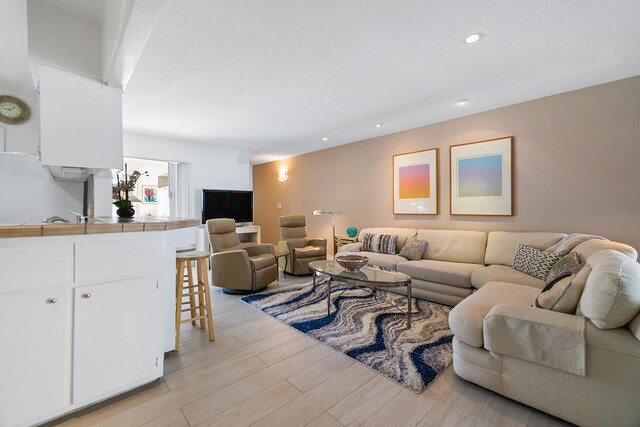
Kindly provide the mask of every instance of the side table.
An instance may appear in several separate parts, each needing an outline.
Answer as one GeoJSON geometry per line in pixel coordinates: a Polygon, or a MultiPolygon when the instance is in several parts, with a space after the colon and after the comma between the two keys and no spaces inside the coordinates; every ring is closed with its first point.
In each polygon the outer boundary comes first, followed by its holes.
{"type": "MultiPolygon", "coordinates": [[[[276,257],[278,268],[279,268],[281,258],[284,258],[285,262],[283,270],[283,278],[287,279],[286,278],[286,269],[288,265],[289,253],[289,252],[284,251],[280,251],[276,249],[274,252],[275,257],[276,257]]],[[[279,282],[279,271],[277,275],[277,279],[279,282]]]]}

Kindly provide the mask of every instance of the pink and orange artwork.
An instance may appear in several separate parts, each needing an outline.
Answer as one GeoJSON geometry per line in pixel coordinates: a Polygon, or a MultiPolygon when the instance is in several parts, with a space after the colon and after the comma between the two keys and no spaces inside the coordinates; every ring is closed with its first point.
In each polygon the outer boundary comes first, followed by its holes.
{"type": "Polygon", "coordinates": [[[438,148],[434,148],[406,153],[393,155],[393,213],[397,215],[438,215],[438,148]]]}
{"type": "Polygon", "coordinates": [[[431,185],[430,182],[430,164],[420,164],[416,165],[399,167],[399,199],[408,199],[429,198],[431,185]]]}

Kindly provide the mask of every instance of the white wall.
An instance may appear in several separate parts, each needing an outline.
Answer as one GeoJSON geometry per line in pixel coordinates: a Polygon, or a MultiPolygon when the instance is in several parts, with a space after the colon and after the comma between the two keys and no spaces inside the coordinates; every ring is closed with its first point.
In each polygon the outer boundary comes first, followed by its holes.
{"type": "Polygon", "coordinates": [[[249,155],[248,150],[210,144],[198,143],[124,132],[124,156],[176,162],[185,162],[190,164],[190,211],[189,216],[199,218],[201,214],[201,189],[252,190],[251,166],[248,161],[249,155]],[[245,163],[239,163],[239,158],[245,161],[245,163]]]}
{"type": "Polygon", "coordinates": [[[38,100],[37,96],[25,93],[12,91],[6,88],[4,82],[0,81],[0,93],[4,95],[9,95],[20,99],[28,105],[31,111],[31,117],[25,122],[21,124],[8,124],[0,122],[0,127],[5,127],[5,151],[10,152],[37,154],[39,143],[39,113],[38,100]]]}
{"type": "Polygon", "coordinates": [[[0,206],[0,224],[39,223],[45,218],[56,215],[73,221],[76,217],[67,210],[82,211],[83,182],[70,182],[54,181],[48,171],[44,169],[36,156],[10,153],[0,153],[0,206]]]}

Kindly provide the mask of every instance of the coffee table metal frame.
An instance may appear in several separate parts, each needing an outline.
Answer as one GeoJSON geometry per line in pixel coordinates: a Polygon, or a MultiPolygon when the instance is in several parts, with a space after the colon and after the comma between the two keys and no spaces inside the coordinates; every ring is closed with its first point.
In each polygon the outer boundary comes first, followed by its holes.
{"type": "MultiPolygon", "coordinates": [[[[407,306],[406,310],[407,320],[407,327],[411,329],[412,309],[411,278],[403,273],[395,272],[389,274],[406,276],[403,280],[387,281],[375,281],[357,276],[358,271],[352,271],[344,269],[335,273],[332,272],[322,271],[320,265],[325,266],[329,263],[335,262],[322,260],[309,263],[309,267],[313,276],[313,287],[316,288],[316,277],[322,275],[327,276],[327,315],[331,314],[331,283],[334,279],[338,279],[347,283],[353,285],[370,293],[377,298],[377,288],[399,287],[406,286],[407,290],[407,306]]],[[[385,302],[404,313],[404,309],[385,299],[385,302]]],[[[363,267],[364,270],[372,267],[363,267]]],[[[384,273],[384,270],[379,270],[384,273]]]]}

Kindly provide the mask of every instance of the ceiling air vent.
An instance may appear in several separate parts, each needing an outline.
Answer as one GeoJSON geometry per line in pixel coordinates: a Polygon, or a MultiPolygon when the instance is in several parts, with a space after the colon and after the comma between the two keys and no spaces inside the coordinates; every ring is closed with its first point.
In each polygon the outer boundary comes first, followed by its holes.
{"type": "Polygon", "coordinates": [[[61,172],[60,178],[65,179],[80,179],[87,178],[87,173],[86,169],[80,168],[62,167],[61,172]]]}

